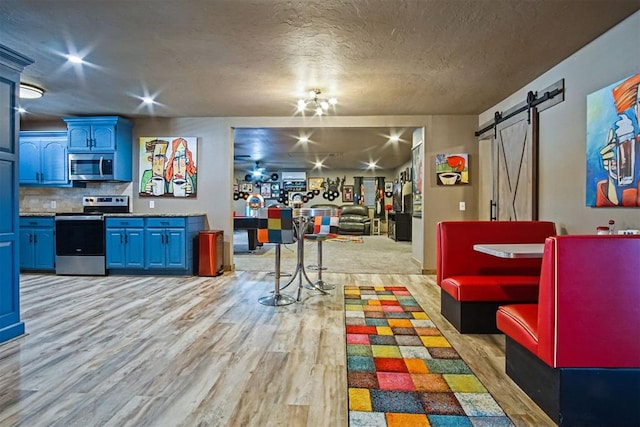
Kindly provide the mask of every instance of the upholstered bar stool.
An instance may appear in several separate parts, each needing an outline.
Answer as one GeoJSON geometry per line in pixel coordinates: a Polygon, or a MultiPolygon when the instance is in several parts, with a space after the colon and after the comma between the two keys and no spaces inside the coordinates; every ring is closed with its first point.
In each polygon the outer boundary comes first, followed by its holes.
{"type": "Polygon", "coordinates": [[[268,207],[270,208],[260,208],[258,212],[258,225],[257,238],[260,243],[275,243],[275,275],[274,294],[259,298],[259,302],[264,305],[277,306],[281,306],[291,304],[295,302],[295,298],[280,293],[280,282],[281,274],[280,270],[281,256],[281,245],[295,243],[293,224],[292,208],[268,207]]]}
{"type": "Polygon", "coordinates": [[[317,266],[313,267],[318,271],[318,278],[316,282],[314,282],[314,287],[321,290],[328,290],[335,289],[335,285],[327,284],[322,278],[322,271],[326,269],[323,265],[323,242],[336,237],[338,232],[339,218],[338,216],[323,216],[319,215],[314,218],[313,234],[306,234],[303,238],[317,242],[317,266]]]}

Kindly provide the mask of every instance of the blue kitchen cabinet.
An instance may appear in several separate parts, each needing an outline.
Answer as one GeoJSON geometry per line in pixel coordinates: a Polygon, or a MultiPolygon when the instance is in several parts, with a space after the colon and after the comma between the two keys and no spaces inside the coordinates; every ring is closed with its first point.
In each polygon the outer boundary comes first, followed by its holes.
{"type": "Polygon", "coordinates": [[[20,270],[30,270],[53,271],[55,267],[55,242],[54,221],[54,217],[21,217],[19,234],[20,244],[20,270]]]}
{"type": "Polygon", "coordinates": [[[120,216],[106,217],[106,267],[112,273],[137,274],[178,275],[194,274],[194,246],[199,232],[204,229],[205,215],[171,216],[141,216],[120,216]]]}
{"type": "Polygon", "coordinates": [[[106,218],[106,269],[124,268],[133,269],[140,269],[144,268],[144,220],[141,218],[122,219],[118,218],[106,218]]]}
{"type": "Polygon", "coordinates": [[[19,143],[20,149],[19,172],[19,184],[37,186],[71,186],[68,177],[67,144],[67,133],[58,131],[22,131],[20,135],[19,143]]]}
{"type": "Polygon", "coordinates": [[[146,247],[146,263],[145,267],[149,269],[186,269],[186,228],[185,218],[147,218],[147,223],[145,233],[145,238],[148,243],[146,247]]]}
{"type": "Polygon", "coordinates": [[[68,139],[67,151],[74,154],[83,153],[108,153],[113,154],[113,173],[115,181],[132,181],[132,149],[133,144],[132,131],[133,123],[121,117],[115,116],[99,116],[97,117],[66,117],[62,118],[67,123],[68,139]]]}
{"type": "Polygon", "coordinates": [[[104,117],[81,117],[75,118],[65,117],[64,120],[67,124],[68,130],[68,145],[69,151],[74,153],[98,151],[107,152],[116,150],[117,146],[117,130],[118,122],[122,127],[124,122],[122,118],[111,116],[104,117]]]}

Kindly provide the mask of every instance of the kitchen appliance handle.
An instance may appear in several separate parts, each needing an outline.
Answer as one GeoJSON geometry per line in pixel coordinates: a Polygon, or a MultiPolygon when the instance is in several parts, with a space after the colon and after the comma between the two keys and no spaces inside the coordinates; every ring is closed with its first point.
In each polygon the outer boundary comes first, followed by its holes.
{"type": "Polygon", "coordinates": [[[88,220],[103,221],[103,216],[101,215],[61,215],[55,217],[55,221],[84,221],[88,220]]]}
{"type": "Polygon", "coordinates": [[[103,171],[103,164],[104,156],[100,156],[99,167],[100,177],[104,176],[103,171]]]}

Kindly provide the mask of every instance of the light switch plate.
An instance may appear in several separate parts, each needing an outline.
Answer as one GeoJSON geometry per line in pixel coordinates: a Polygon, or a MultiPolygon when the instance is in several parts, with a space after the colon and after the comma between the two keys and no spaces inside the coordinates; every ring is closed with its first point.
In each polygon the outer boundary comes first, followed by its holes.
{"type": "Polygon", "coordinates": [[[466,210],[466,206],[465,202],[459,202],[459,209],[460,211],[464,211],[466,210]]]}
{"type": "Polygon", "coordinates": [[[155,209],[155,202],[154,200],[150,200],[149,203],[149,208],[153,209],[154,207],[155,209]]]}
{"type": "Polygon", "coordinates": [[[57,207],[57,202],[54,200],[50,202],[50,205],[52,209],[56,209],[57,207]]]}

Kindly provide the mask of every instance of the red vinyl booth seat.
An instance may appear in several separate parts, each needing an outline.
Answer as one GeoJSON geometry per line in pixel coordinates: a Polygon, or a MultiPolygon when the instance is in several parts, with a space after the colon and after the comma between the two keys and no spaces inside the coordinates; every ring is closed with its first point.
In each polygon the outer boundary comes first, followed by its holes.
{"type": "Polygon", "coordinates": [[[474,244],[519,243],[543,243],[546,238],[556,234],[555,223],[546,221],[444,221],[437,224],[437,282],[441,289],[441,313],[461,333],[499,333],[495,321],[495,312],[500,305],[512,302],[536,302],[538,297],[538,288],[541,260],[532,258],[508,259],[481,253],[473,249],[474,244]]]}
{"type": "Polygon", "coordinates": [[[640,289],[640,235],[622,236],[573,235],[549,237],[545,243],[537,304],[517,304],[501,306],[496,315],[497,326],[507,336],[506,359],[507,373],[551,417],[561,425],[640,425],[640,289]]]}

